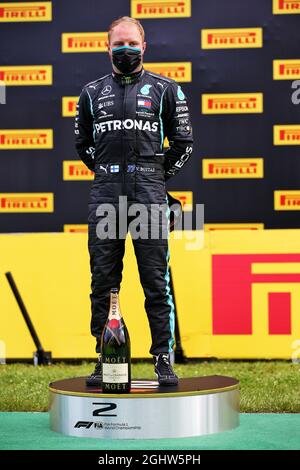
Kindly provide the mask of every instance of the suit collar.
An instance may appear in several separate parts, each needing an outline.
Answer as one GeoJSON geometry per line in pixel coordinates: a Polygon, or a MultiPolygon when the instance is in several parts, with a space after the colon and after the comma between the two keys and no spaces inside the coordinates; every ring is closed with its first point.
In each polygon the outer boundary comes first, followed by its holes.
{"type": "Polygon", "coordinates": [[[133,84],[137,82],[141,79],[145,72],[144,68],[142,66],[142,69],[138,72],[137,72],[130,74],[124,75],[126,74],[121,74],[115,73],[113,70],[112,75],[113,79],[118,83],[122,85],[124,85],[133,84]]]}

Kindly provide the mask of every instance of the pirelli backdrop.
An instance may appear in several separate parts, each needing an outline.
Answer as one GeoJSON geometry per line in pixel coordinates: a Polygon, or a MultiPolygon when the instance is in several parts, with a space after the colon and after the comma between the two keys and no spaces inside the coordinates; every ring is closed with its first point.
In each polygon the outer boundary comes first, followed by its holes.
{"type": "Polygon", "coordinates": [[[88,190],[94,175],[78,160],[74,146],[74,118],[76,101],[83,85],[111,71],[111,66],[105,46],[108,24],[120,15],[130,15],[140,19],[145,29],[148,46],[145,56],[145,68],[174,79],[183,85],[189,100],[195,137],[195,150],[191,160],[181,173],[170,181],[168,190],[177,191],[182,201],[204,204],[205,228],[218,228],[217,224],[229,224],[229,228],[300,228],[300,81],[300,0],[109,0],[62,0],[56,1],[0,3],[0,77],[2,81],[0,113],[0,232],[49,232],[86,230],[88,190]]]}

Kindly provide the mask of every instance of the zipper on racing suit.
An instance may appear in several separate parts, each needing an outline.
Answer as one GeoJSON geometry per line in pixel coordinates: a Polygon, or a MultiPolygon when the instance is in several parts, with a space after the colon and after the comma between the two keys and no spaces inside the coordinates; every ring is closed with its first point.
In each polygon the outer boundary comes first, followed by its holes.
{"type": "MultiPolygon", "coordinates": [[[[123,127],[122,141],[123,157],[123,165],[122,184],[122,189],[123,195],[127,195],[126,190],[125,177],[127,170],[127,164],[126,153],[124,150],[124,145],[125,127],[123,127]]],[[[124,123],[126,112],[126,108],[127,88],[130,81],[126,82],[126,78],[125,76],[124,93],[123,104],[123,108],[122,123],[124,123]]]]}

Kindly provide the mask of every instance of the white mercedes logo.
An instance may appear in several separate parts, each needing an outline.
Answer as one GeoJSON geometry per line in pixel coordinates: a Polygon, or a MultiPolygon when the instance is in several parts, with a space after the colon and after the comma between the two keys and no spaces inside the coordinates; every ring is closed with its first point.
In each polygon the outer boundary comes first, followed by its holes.
{"type": "Polygon", "coordinates": [[[106,85],[103,89],[101,93],[101,94],[106,95],[110,93],[112,89],[113,88],[109,85],[106,85]]]}

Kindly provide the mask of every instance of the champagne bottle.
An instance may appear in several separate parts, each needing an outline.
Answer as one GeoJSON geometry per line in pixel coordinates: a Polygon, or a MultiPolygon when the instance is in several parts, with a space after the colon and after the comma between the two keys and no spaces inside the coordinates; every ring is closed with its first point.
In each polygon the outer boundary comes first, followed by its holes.
{"type": "Polygon", "coordinates": [[[120,310],[118,288],[112,288],[110,294],[110,308],[108,318],[101,337],[102,369],[102,391],[112,393],[129,393],[131,386],[131,367],[130,344],[129,334],[120,310]]]}

